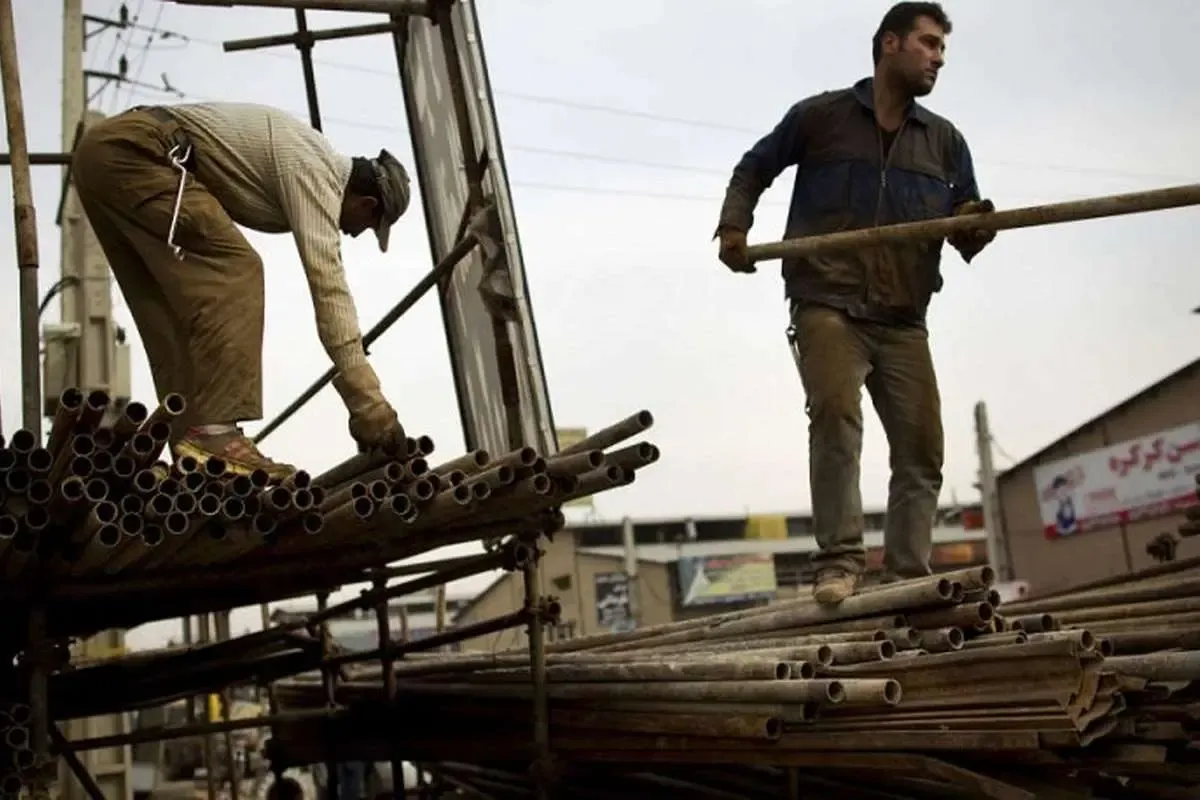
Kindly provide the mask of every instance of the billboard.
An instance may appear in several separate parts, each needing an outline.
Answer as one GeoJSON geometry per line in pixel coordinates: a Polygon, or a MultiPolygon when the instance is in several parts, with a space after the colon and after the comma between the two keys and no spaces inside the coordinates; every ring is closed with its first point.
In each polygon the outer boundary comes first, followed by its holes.
{"type": "Polygon", "coordinates": [[[714,604],[743,602],[774,599],[777,587],[773,555],[769,553],[746,553],[726,556],[704,556],[684,557],[677,562],[681,604],[686,607],[714,604]]]}
{"type": "Polygon", "coordinates": [[[556,451],[553,423],[503,156],[474,4],[467,1],[448,4],[448,21],[454,52],[448,54],[460,68],[465,86],[465,113],[474,152],[464,153],[441,28],[433,20],[419,16],[408,17],[397,44],[401,78],[421,198],[434,260],[439,261],[454,247],[471,212],[468,171],[482,161],[482,195],[495,206],[491,234],[496,247],[476,247],[438,287],[466,446],[502,453],[527,444],[548,455],[556,451]]]}
{"type": "Polygon", "coordinates": [[[1196,477],[1200,472],[1200,421],[1035,467],[1034,476],[1044,535],[1050,540],[1126,523],[1168,515],[1196,502],[1196,477]]]}
{"type": "Polygon", "coordinates": [[[621,572],[596,573],[594,580],[597,623],[602,632],[619,632],[633,630],[636,625],[632,615],[627,576],[621,572]]]}

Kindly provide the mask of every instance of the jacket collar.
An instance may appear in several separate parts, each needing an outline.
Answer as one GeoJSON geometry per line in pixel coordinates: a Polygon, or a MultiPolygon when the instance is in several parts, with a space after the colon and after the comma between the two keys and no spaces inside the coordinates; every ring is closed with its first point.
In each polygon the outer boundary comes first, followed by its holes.
{"type": "MultiPolygon", "coordinates": [[[[854,84],[852,90],[855,97],[862,106],[874,115],[873,77],[865,77],[854,84]]],[[[932,120],[932,113],[915,101],[910,102],[905,113],[905,119],[914,120],[928,126],[932,120]]]]}

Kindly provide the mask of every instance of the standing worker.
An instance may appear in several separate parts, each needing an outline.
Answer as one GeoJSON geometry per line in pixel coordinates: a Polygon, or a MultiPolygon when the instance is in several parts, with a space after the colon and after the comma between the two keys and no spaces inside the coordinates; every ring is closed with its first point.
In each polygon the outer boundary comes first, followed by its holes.
{"type": "Polygon", "coordinates": [[[144,344],[159,399],[173,391],[187,396],[188,410],[171,437],[175,456],[219,457],[237,474],[262,468],[279,480],[296,469],[265,457],[242,431],[238,423],[262,418],[262,351],[264,327],[264,263],[236,225],[264,232],[293,234],[310,287],[319,337],[338,373],[332,382],[348,409],[350,433],[362,449],[400,450],[406,436],[366,356],[354,303],[349,291],[341,257],[340,233],[354,236],[373,228],[381,250],[386,252],[390,228],[407,208],[410,196],[409,178],[403,166],[385,149],[374,159],[340,155],[322,134],[284,111],[254,104],[215,103],[135,108],[90,126],[77,145],[71,167],[80,201],[109,262],[144,344]]]}
{"type": "MultiPolygon", "coordinates": [[[[943,437],[939,397],[925,323],[927,305],[943,283],[939,268],[942,240],[924,240],[784,260],[782,270],[792,319],[788,334],[808,402],[811,500],[819,552],[813,559],[818,575],[812,594],[820,604],[837,604],[854,593],[865,567],[860,479],[863,421],[860,391],[865,383],[888,438],[891,470],[885,532],[885,570],[895,578],[929,575],[932,528],[942,481],[943,437]]],[[[942,65],[950,21],[938,2],[900,2],[887,12],[872,40],[874,75],[847,88],[814,95],[792,106],[779,124],[748,151],[734,169],[722,207],[718,229],[720,260],[734,272],[755,272],[747,258],[746,239],[760,195],[787,166],[798,166],[784,237],[791,238],[993,210],[991,201],[981,201],[967,144],[959,131],[948,121],[914,102],[932,91],[942,65]]],[[[994,238],[994,231],[971,231],[948,238],[967,263],[994,238]]]]}

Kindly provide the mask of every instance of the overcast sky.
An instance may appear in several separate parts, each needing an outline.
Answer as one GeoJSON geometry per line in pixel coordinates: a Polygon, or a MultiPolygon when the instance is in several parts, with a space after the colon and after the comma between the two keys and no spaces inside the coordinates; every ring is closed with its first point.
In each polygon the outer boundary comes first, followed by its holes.
{"type": "MultiPolygon", "coordinates": [[[[728,0],[610,0],[604,3],[479,0],[478,5],[554,412],[559,426],[600,427],[642,407],[653,411],[662,459],[632,487],[597,499],[605,518],[807,511],[809,507],[804,399],[783,335],[787,319],[775,263],[753,276],[733,276],[718,263],[711,237],[729,168],[801,97],[851,83],[870,72],[869,39],[890,1],[856,0],[827,4],[742,0],[734,17],[728,0]]],[[[969,268],[947,248],[944,291],[934,300],[929,323],[943,396],[948,451],[942,502],[976,500],[972,406],[987,401],[1002,466],[1030,453],[1197,356],[1200,217],[1184,210],[1005,233],[969,268]]],[[[1200,22],[1200,4],[1186,0],[1156,0],[1153,14],[1131,18],[1128,4],[1111,0],[945,2],[955,25],[942,78],[927,105],[956,122],[972,146],[982,192],[1004,208],[1195,182],[1200,174],[1195,128],[1200,106],[1189,57],[1200,22]]],[[[290,11],[193,7],[153,0],[129,0],[140,26],[179,35],[103,32],[89,40],[87,67],[112,72],[123,53],[138,81],[159,86],[162,74],[188,98],[265,102],[307,117],[299,60],[292,49],[224,54],[221,40],[291,31],[290,11]]],[[[326,133],[343,153],[372,155],[383,145],[411,164],[402,99],[389,40],[378,38],[318,44],[316,69],[326,133]]],[[[463,448],[438,305],[429,297],[374,348],[372,360],[410,432],[431,434],[445,457],[463,448]]],[[[307,286],[290,237],[249,234],[267,264],[265,408],[269,419],[329,365],[316,337],[307,286]]],[[[60,139],[61,5],[18,0],[15,17],[31,148],[57,151],[60,139]]],[[[414,202],[392,236],[392,253],[381,257],[371,236],[346,241],[343,252],[365,330],[431,266],[420,204],[414,202]]],[[[318,472],[352,452],[339,399],[328,389],[266,442],[268,453],[318,472]]],[[[5,432],[21,421],[16,275],[0,281],[2,410],[5,432]]],[[[43,292],[58,274],[58,170],[41,166],[35,176],[43,292]]],[[[867,507],[882,507],[887,493],[887,444],[869,406],[862,486],[867,507]]],[[[764,197],[751,241],[779,238],[792,176],[789,170],[764,197]]],[[[122,86],[100,92],[92,107],[111,113],[133,104],[173,101],[170,94],[122,86]]],[[[116,316],[134,341],[134,395],[151,403],[154,391],[136,333],[118,293],[116,316]]],[[[311,27],[359,24],[379,16],[313,13],[311,27]]],[[[87,14],[115,17],[119,2],[84,0],[87,14]]],[[[4,227],[0,247],[15,264],[13,235],[4,227]]],[[[8,170],[0,203],[12,207],[8,170]]]]}

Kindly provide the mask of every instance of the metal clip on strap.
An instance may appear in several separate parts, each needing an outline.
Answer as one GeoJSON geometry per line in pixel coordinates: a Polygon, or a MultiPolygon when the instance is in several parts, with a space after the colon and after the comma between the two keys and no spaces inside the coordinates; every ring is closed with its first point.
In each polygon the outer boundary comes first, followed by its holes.
{"type": "Polygon", "coordinates": [[[184,192],[188,175],[188,170],[186,166],[192,154],[192,147],[190,143],[176,143],[167,154],[172,165],[180,172],[178,188],[176,194],[170,225],[167,237],[167,242],[177,259],[182,260],[185,256],[183,249],[174,242],[184,192]]]}

